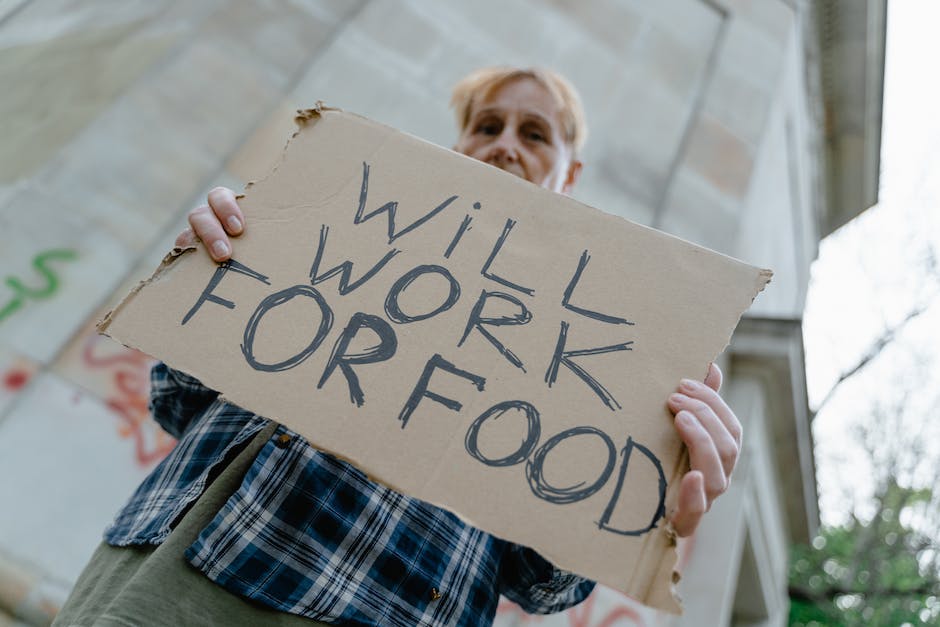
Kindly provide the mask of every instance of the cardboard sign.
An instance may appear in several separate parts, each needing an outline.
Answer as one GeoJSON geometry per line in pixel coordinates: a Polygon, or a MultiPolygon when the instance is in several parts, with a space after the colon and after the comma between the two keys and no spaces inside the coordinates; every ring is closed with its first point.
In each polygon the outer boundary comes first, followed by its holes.
{"type": "Polygon", "coordinates": [[[240,202],[249,228],[235,243],[235,260],[217,267],[205,252],[176,251],[102,322],[100,331],[196,377],[234,403],[287,425],[319,448],[351,461],[375,480],[446,509],[498,537],[532,547],[557,566],[602,582],[651,605],[677,611],[671,590],[675,554],[666,516],[688,463],[665,402],[682,377],[703,379],[709,363],[724,349],[739,318],[771,276],[768,272],[594,209],[492,167],[351,114],[324,108],[305,112],[280,162],[267,178],[248,186],[240,202]]]}

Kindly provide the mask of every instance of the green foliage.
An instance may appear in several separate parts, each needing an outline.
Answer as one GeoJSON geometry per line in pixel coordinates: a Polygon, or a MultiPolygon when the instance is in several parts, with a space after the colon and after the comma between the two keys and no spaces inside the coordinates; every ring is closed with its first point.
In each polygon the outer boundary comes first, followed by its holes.
{"type": "Polygon", "coordinates": [[[940,625],[940,581],[936,567],[937,541],[906,525],[931,503],[932,491],[906,489],[891,481],[876,496],[876,513],[869,521],[862,521],[854,517],[846,525],[823,528],[810,546],[795,546],[792,550],[789,576],[791,626],[850,625],[940,625]]]}

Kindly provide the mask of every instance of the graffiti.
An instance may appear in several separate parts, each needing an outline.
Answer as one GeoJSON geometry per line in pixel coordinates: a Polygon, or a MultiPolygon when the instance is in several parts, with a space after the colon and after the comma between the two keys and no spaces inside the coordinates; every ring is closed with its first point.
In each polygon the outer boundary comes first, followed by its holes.
{"type": "MultiPolygon", "coordinates": [[[[615,604],[610,605],[610,597],[616,594],[605,590],[608,602],[602,602],[603,609],[599,610],[597,618],[592,618],[597,602],[599,589],[590,595],[578,605],[568,610],[563,614],[568,620],[568,627],[645,627],[645,622],[639,611],[632,606],[630,600],[622,596],[615,604]]],[[[497,610],[497,615],[504,619],[508,619],[508,624],[532,624],[536,625],[542,622],[544,617],[526,614],[523,610],[513,603],[501,597],[497,610]]]]}
{"type": "Polygon", "coordinates": [[[14,368],[4,373],[2,384],[3,389],[8,392],[16,392],[25,387],[33,373],[21,368],[14,368]]]}
{"type": "Polygon", "coordinates": [[[32,266],[45,280],[45,284],[37,288],[26,286],[20,279],[11,276],[7,277],[5,283],[12,290],[13,294],[9,301],[0,308],[0,323],[23,307],[28,300],[39,300],[48,298],[57,292],[59,288],[59,280],[56,274],[46,265],[46,261],[71,261],[77,258],[77,253],[71,250],[63,249],[50,249],[37,254],[32,261],[32,266]]]}
{"type": "Polygon", "coordinates": [[[644,627],[645,623],[638,611],[624,599],[612,607],[608,607],[598,618],[592,621],[592,615],[597,596],[593,593],[585,602],[569,610],[570,627],[644,627]]]}
{"type": "Polygon", "coordinates": [[[679,574],[686,572],[689,564],[692,559],[696,545],[697,534],[693,533],[692,535],[679,539],[677,548],[678,552],[678,558],[675,569],[679,574]]]}
{"type": "Polygon", "coordinates": [[[82,360],[88,369],[106,370],[114,389],[104,400],[106,405],[120,417],[121,423],[119,430],[120,437],[133,438],[135,458],[139,466],[146,467],[164,458],[174,446],[175,440],[161,429],[150,417],[148,406],[149,392],[149,373],[152,359],[140,352],[127,349],[115,354],[103,355],[98,348],[101,344],[110,345],[98,334],[90,334],[86,340],[82,352],[82,360]]]}

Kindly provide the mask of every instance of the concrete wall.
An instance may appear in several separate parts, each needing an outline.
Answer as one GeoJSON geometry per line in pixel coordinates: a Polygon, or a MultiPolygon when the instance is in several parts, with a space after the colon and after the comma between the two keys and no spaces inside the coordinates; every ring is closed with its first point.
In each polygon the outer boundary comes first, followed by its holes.
{"type": "MultiPolygon", "coordinates": [[[[799,318],[816,241],[812,115],[806,101],[800,4],[779,0],[592,0],[482,0],[477,2],[298,0],[241,2],[13,0],[0,3],[0,123],[4,140],[0,146],[0,267],[6,282],[0,289],[0,602],[33,622],[42,622],[67,592],[117,507],[173,443],[146,415],[147,358],[95,337],[92,325],[112,301],[154,268],[185,223],[184,216],[215,184],[236,187],[266,171],[287,135],[293,110],[321,99],[449,147],[456,135],[447,105],[450,86],[468,71],[485,64],[547,65],[569,75],[583,94],[591,127],[584,177],[574,196],[600,208],[776,270],[774,281],[752,311],[766,317],[799,318]]],[[[545,624],[725,624],[778,623],[785,608],[783,581],[785,535],[779,504],[761,387],[731,373],[729,390],[748,429],[748,450],[733,486],[686,549],[683,590],[691,611],[683,621],[658,616],[605,589],[567,615],[545,619],[545,624]],[[759,599],[746,569],[761,571],[759,599]]],[[[503,625],[527,623],[505,602],[498,618],[503,625]]]]}

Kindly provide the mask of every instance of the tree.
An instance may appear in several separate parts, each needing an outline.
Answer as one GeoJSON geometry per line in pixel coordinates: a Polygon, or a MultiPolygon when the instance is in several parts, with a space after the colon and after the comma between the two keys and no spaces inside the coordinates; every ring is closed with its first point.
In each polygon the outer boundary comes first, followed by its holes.
{"type": "Polygon", "coordinates": [[[834,424],[854,423],[855,427],[839,431],[834,446],[842,459],[830,466],[821,488],[831,491],[835,485],[847,487],[846,514],[840,521],[824,526],[810,545],[792,547],[789,577],[791,625],[940,625],[940,488],[940,422],[935,417],[938,405],[936,344],[932,341],[940,300],[940,266],[936,249],[926,230],[894,213],[894,223],[907,225],[909,232],[895,236],[906,243],[891,259],[903,259],[907,265],[899,272],[898,263],[885,263],[885,251],[875,255],[868,254],[883,242],[879,238],[885,221],[870,220],[850,234],[859,255],[857,265],[870,283],[867,290],[854,286],[853,300],[843,308],[845,312],[863,312],[882,323],[880,330],[873,330],[852,363],[843,367],[815,410],[827,420],[840,417],[834,424]],[[903,281],[906,290],[894,289],[903,281]]]}
{"type": "Polygon", "coordinates": [[[913,359],[911,366],[894,355],[892,361],[906,373],[884,388],[894,390],[892,398],[875,403],[869,415],[862,417],[853,436],[864,452],[869,468],[852,468],[856,477],[869,476],[873,486],[870,499],[856,505],[844,524],[825,526],[811,544],[792,547],[789,577],[790,625],[935,625],[940,623],[940,493],[934,487],[940,484],[940,443],[937,422],[933,417],[938,398],[934,392],[924,397],[924,387],[911,372],[927,377],[932,359],[929,355],[913,359]]]}
{"type": "Polygon", "coordinates": [[[936,568],[937,542],[904,522],[911,510],[934,501],[930,489],[909,489],[890,481],[876,496],[877,510],[871,520],[863,521],[853,516],[847,524],[824,528],[810,546],[796,546],[792,550],[790,572],[790,625],[935,625],[940,617],[940,581],[936,568]]]}

